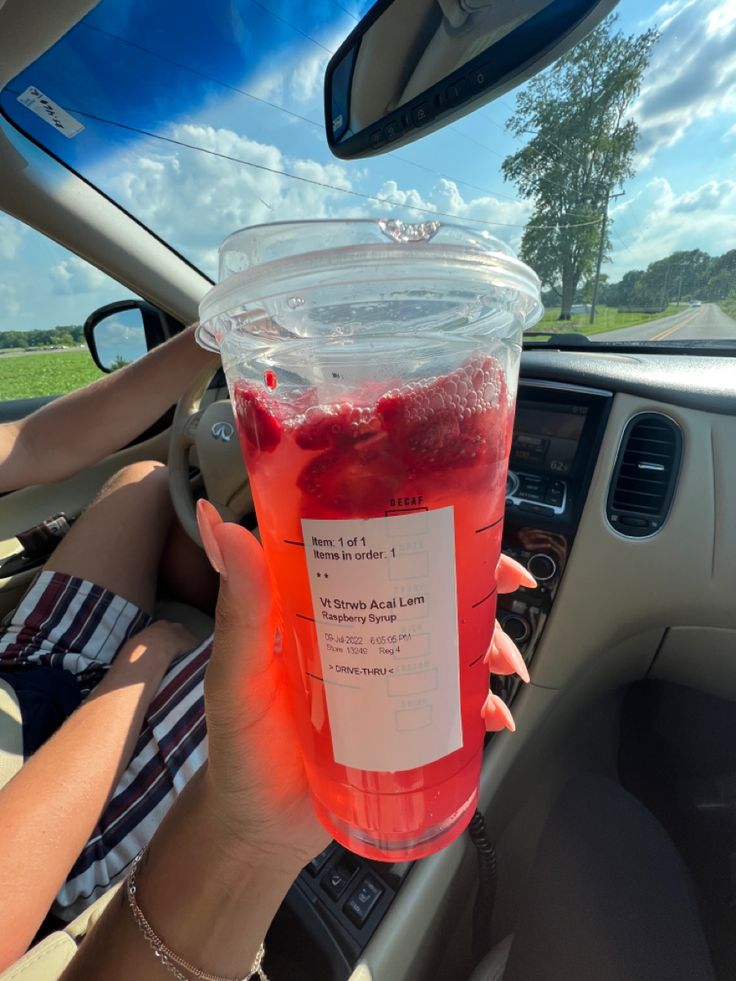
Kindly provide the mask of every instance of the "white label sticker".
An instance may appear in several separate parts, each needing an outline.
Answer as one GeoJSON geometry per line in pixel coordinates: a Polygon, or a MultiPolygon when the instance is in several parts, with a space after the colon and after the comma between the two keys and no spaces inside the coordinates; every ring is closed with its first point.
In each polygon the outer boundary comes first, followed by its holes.
{"type": "Polygon", "coordinates": [[[462,747],[454,528],[454,508],[445,508],[366,519],[331,520],[301,519],[335,761],[348,767],[376,771],[400,771],[426,765],[462,747]]]}
{"type": "Polygon", "coordinates": [[[67,112],[46,96],[34,86],[30,86],[18,97],[18,101],[42,118],[67,138],[72,138],[85,129],[84,125],[74,118],[67,112]]]}

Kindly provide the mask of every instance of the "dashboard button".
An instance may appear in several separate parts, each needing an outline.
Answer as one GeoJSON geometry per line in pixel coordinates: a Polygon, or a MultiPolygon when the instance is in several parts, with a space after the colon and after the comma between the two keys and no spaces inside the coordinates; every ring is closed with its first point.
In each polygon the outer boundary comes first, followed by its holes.
{"type": "Polygon", "coordinates": [[[377,129],[372,133],[370,134],[369,141],[371,148],[379,148],[385,143],[385,139],[383,131],[381,129],[377,129]]]}
{"type": "Polygon", "coordinates": [[[527,562],[527,567],[538,582],[544,582],[550,580],[555,574],[557,570],[557,564],[553,558],[545,553],[536,553],[531,556],[527,562]]]}
{"type": "Polygon", "coordinates": [[[400,120],[394,120],[386,125],[383,130],[383,133],[387,141],[391,142],[397,139],[402,133],[403,129],[400,120]]]}
{"type": "Polygon", "coordinates": [[[383,888],[376,883],[372,878],[365,876],[344,907],[346,914],[356,926],[361,927],[365,921],[383,893],[383,888]]]}
{"type": "Polygon", "coordinates": [[[544,502],[544,495],[542,489],[538,486],[530,486],[526,485],[519,493],[522,498],[528,501],[540,503],[544,502]]]}
{"type": "Polygon", "coordinates": [[[321,887],[332,899],[337,900],[344,892],[353,876],[356,866],[350,867],[341,862],[338,865],[330,867],[323,876],[321,880],[321,887]]]}
{"type": "Polygon", "coordinates": [[[446,102],[449,106],[453,106],[459,104],[467,97],[468,91],[468,83],[466,78],[459,78],[448,86],[445,93],[446,102]]]}
{"type": "Polygon", "coordinates": [[[425,124],[432,118],[432,108],[430,102],[424,102],[415,107],[411,112],[412,120],[417,127],[425,124]]]}
{"type": "Polygon", "coordinates": [[[332,848],[332,845],[330,845],[318,855],[310,861],[306,867],[307,872],[312,876],[316,876],[317,875],[327,859],[328,855],[332,848]]]}
{"type": "Polygon", "coordinates": [[[471,72],[468,77],[471,90],[474,91],[479,91],[485,88],[489,79],[489,65],[483,65],[471,72]]]}
{"type": "Polygon", "coordinates": [[[551,507],[546,505],[522,501],[519,506],[520,510],[538,515],[545,515],[551,517],[555,514],[554,513],[551,507]]]}

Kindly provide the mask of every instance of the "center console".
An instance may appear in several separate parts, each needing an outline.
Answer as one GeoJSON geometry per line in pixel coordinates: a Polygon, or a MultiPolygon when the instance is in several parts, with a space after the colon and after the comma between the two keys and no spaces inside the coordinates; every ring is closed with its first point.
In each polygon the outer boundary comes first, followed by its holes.
{"type": "MultiPolygon", "coordinates": [[[[509,467],[503,543],[503,551],[527,567],[537,581],[537,589],[520,589],[516,593],[498,596],[497,619],[530,663],[550,611],[571,549],[597,457],[611,403],[611,393],[587,388],[528,380],[520,383],[509,467]]],[[[509,702],[514,696],[519,680],[509,677],[493,678],[493,689],[509,702]]]]}

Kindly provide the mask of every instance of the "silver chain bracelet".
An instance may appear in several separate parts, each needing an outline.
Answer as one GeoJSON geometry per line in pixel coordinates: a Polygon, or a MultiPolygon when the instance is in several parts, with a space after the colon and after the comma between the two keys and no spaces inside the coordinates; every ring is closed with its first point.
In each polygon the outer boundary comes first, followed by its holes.
{"type": "Polygon", "coordinates": [[[135,922],[155,956],[166,970],[180,981],[191,981],[192,977],[204,981],[246,981],[254,977],[262,981],[269,981],[262,967],[262,962],[265,955],[264,944],[260,946],[248,975],[243,979],[228,978],[207,973],[186,961],[168,948],[153,929],[137,902],[136,895],[137,891],[136,874],[143,855],[143,850],[134,859],[127,882],[126,889],[128,904],[135,922]],[[189,973],[184,975],[183,970],[189,973]]]}

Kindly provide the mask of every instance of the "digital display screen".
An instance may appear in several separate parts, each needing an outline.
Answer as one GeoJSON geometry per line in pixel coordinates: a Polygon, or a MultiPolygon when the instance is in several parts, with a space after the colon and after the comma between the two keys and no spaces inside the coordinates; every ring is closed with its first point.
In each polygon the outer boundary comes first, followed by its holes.
{"type": "Polygon", "coordinates": [[[517,407],[510,462],[511,470],[530,468],[552,474],[565,475],[571,471],[585,423],[588,410],[586,406],[556,404],[537,402],[518,402],[517,407]]]}

